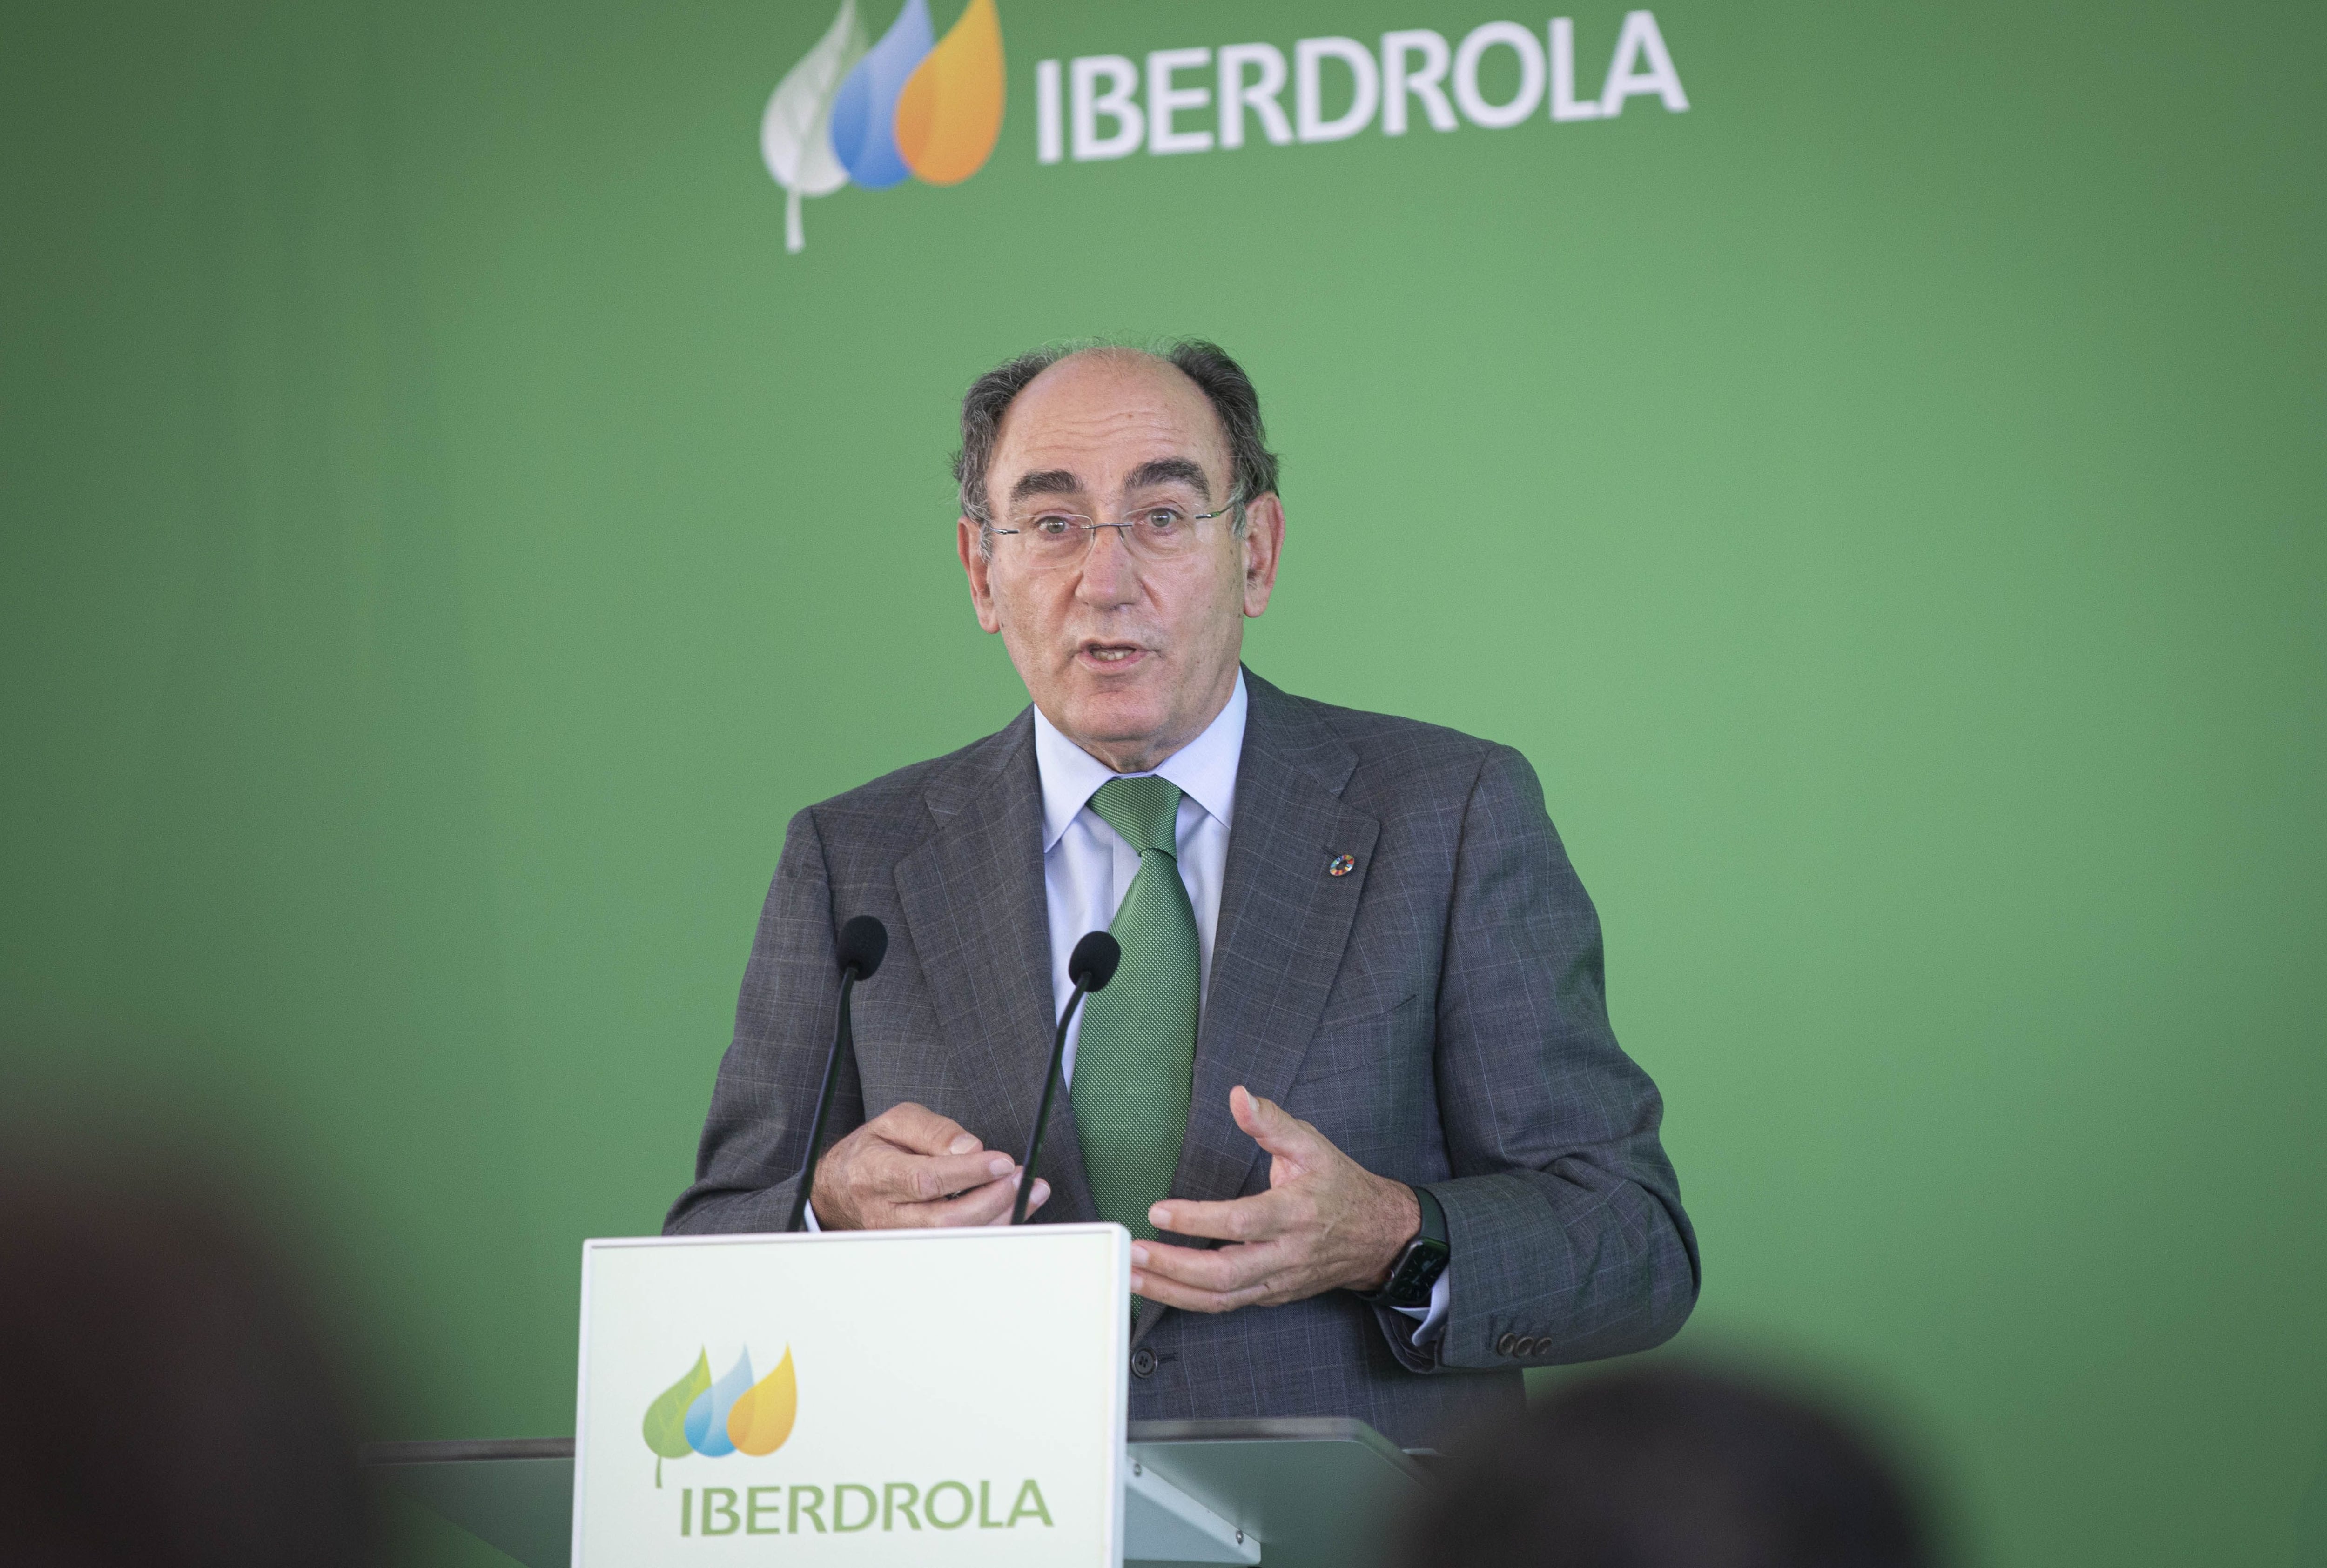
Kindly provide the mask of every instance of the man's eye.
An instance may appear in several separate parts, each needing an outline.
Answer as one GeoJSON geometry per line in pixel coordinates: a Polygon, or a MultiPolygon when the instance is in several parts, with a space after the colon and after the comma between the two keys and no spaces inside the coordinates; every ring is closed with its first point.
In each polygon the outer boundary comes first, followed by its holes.
{"type": "Polygon", "coordinates": [[[1042,536],[1054,538],[1063,537],[1074,528],[1074,519],[1069,517],[1057,515],[1050,515],[1037,518],[1033,524],[1033,531],[1042,536]]]}
{"type": "Polygon", "coordinates": [[[1145,527],[1159,531],[1170,531],[1183,520],[1182,514],[1171,508],[1147,509],[1139,515],[1140,520],[1145,527]]]}

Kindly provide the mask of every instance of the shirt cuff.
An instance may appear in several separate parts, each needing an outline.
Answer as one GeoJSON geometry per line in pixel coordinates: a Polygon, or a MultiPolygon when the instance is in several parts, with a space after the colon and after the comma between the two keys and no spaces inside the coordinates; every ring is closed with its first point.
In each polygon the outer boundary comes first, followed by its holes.
{"type": "Polygon", "coordinates": [[[1395,1307],[1391,1310],[1419,1321],[1419,1325],[1411,1335],[1409,1343],[1417,1348],[1438,1335],[1449,1310],[1452,1270],[1451,1266],[1441,1273],[1434,1283],[1430,1301],[1426,1307],[1395,1307]]]}
{"type": "MultiPolygon", "coordinates": [[[[806,1232],[810,1233],[819,1233],[821,1228],[810,1202],[803,1206],[806,1232]]],[[[1433,1309],[1435,1313],[1439,1306],[1439,1298],[1434,1295],[1433,1309]]]]}

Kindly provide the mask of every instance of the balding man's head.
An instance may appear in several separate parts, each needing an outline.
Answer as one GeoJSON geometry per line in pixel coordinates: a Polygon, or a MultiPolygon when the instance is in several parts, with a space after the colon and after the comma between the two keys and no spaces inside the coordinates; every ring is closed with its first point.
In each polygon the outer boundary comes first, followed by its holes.
{"type": "MultiPolygon", "coordinates": [[[[1141,360],[1176,368],[1209,401],[1227,452],[1234,499],[1244,504],[1278,490],[1278,458],[1268,449],[1257,392],[1242,367],[1220,346],[1201,339],[1183,339],[1155,350],[1106,343],[1070,343],[1048,346],[1015,357],[978,378],[964,394],[961,411],[961,444],[953,464],[962,514],[989,523],[1002,499],[988,494],[987,477],[1003,423],[1014,401],[1038,377],[1072,359],[1141,360]]],[[[1240,514],[1235,521],[1239,533],[1244,524],[1240,514]]]]}
{"type": "Polygon", "coordinates": [[[1060,731],[1120,773],[1148,770],[1201,733],[1234,691],[1244,620],[1265,611],[1274,583],[1284,525],[1274,457],[1265,447],[1257,397],[1239,367],[1212,344],[1184,342],[1159,354],[1112,345],[1036,351],[982,377],[964,399],[958,546],[982,629],[1001,634],[1034,703],[1060,731]]]}

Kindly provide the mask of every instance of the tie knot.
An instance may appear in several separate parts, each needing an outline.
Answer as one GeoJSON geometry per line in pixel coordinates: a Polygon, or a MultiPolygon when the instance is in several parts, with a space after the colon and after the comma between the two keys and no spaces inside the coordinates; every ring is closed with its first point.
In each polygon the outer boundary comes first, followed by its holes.
{"type": "Polygon", "coordinates": [[[1089,807],[1141,854],[1155,850],[1176,857],[1176,819],[1182,792],[1176,785],[1156,775],[1133,779],[1117,779],[1106,783],[1090,798],[1089,807]]]}

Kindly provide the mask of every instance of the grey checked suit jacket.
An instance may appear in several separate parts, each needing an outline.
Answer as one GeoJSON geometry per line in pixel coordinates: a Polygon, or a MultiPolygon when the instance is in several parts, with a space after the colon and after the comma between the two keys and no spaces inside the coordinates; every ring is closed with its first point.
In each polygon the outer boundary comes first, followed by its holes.
{"type": "MultiPolygon", "coordinates": [[[[1447,1214],[1453,1257],[1450,1315],[1434,1345],[1411,1348],[1412,1321],[1337,1291],[1284,1307],[1144,1315],[1131,1388],[1133,1419],[1350,1414],[1409,1447],[1434,1443],[1452,1421],[1522,1398],[1519,1368],[1640,1351],[1675,1333],[1697,1293],[1696,1245],[1658,1136],[1662,1104],[1652,1082],[1617,1046],[1605,1013],[1598,920],[1547,817],[1535,775],[1518,751],[1440,728],[1285,695],[1248,671],[1248,718],[1176,1197],[1217,1200],[1266,1190],[1268,1162],[1229,1116],[1228,1092],[1240,1083],[1309,1121],[1369,1171],[1432,1190],[1447,1214]],[[1356,870],[1332,878],[1327,865],[1346,853],[1356,870]]],[[[669,1211],[668,1233],[751,1232],[782,1227],[834,1022],[836,928],[858,912],[878,915],[892,938],[883,968],[855,995],[855,1072],[839,1087],[832,1137],[895,1104],[915,1100],[954,1118],[995,1148],[1023,1150],[1038,1102],[1054,1019],[1032,710],[995,735],[803,810],[792,820],[743,979],[734,1040],[719,1069],[692,1185],[669,1211]]],[[[1042,1165],[1054,1190],[1039,1221],[1096,1218],[1067,1096],[1059,1096],[1042,1165]]]]}

